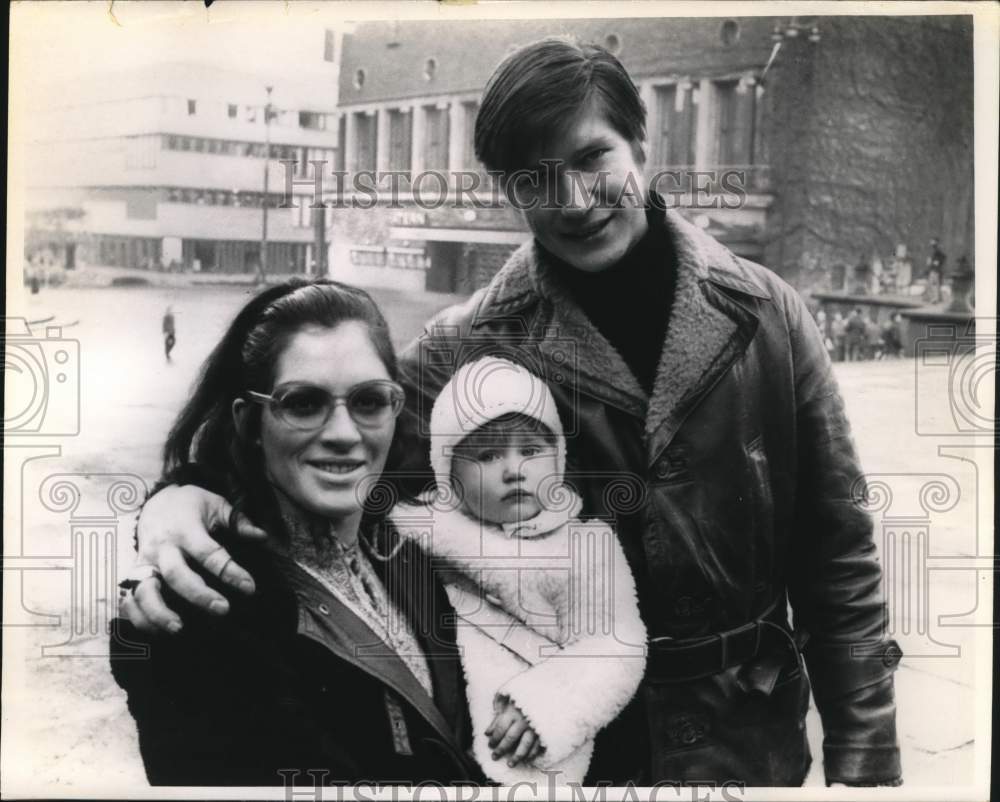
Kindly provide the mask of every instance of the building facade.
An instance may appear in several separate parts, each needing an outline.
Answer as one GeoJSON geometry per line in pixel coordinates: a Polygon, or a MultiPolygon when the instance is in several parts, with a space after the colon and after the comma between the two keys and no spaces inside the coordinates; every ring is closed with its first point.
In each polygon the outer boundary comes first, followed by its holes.
{"type": "Polygon", "coordinates": [[[371,209],[336,208],[330,269],[345,280],[465,293],[483,285],[527,234],[519,215],[501,202],[478,206],[470,200],[496,200],[488,185],[479,193],[461,193],[459,172],[479,170],[471,143],[478,100],[491,71],[509,49],[546,35],[569,35],[604,45],[621,59],[638,86],[647,109],[646,175],[679,211],[742,256],[766,263],[804,291],[835,286],[846,266],[889,257],[904,243],[919,266],[930,236],[939,236],[949,254],[972,253],[972,32],[969,17],[788,17],[776,18],[647,19],[365,23],[344,39],[340,70],[341,151],[347,173],[402,174],[394,189],[382,180],[371,209]],[[414,184],[423,199],[441,183],[432,173],[448,174],[448,203],[415,203],[414,184]]]}
{"type": "Polygon", "coordinates": [[[264,265],[268,273],[308,273],[318,260],[314,245],[315,228],[311,209],[283,208],[286,164],[320,160],[337,164],[340,118],[335,109],[334,72],[326,89],[313,83],[304,88],[289,81],[267,79],[196,64],[153,64],[124,75],[83,78],[52,91],[39,91],[31,114],[32,130],[26,150],[27,249],[59,253],[58,260],[70,268],[82,264],[227,273],[255,273],[264,265]],[[267,246],[262,252],[266,168],[268,176],[267,246]],[[269,107],[266,84],[272,85],[269,107]]]}

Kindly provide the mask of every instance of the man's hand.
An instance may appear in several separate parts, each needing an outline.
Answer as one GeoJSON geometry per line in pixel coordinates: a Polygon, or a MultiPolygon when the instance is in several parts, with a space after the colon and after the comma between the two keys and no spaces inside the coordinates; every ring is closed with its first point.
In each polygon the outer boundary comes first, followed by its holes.
{"type": "MultiPolygon", "coordinates": [[[[138,545],[137,566],[154,566],[174,592],[193,604],[213,614],[222,615],[228,612],[229,604],[226,598],[208,587],[200,575],[189,566],[189,562],[243,593],[252,594],[255,589],[253,580],[208,533],[214,529],[229,525],[232,507],[223,497],[192,485],[166,487],[148,500],[141,512],[137,528],[138,545]]],[[[141,581],[132,593],[123,598],[121,610],[138,629],[149,631],[166,630],[176,634],[183,624],[179,617],[167,607],[161,594],[160,577],[153,576],[141,581]]],[[[263,539],[267,534],[239,515],[236,522],[237,534],[254,539],[263,539]]]]}
{"type": "Polygon", "coordinates": [[[506,697],[497,697],[494,701],[495,718],[485,733],[488,737],[493,759],[497,760],[514,751],[508,762],[508,766],[513,767],[523,761],[530,763],[534,761],[544,748],[539,737],[519,708],[506,697]]]}

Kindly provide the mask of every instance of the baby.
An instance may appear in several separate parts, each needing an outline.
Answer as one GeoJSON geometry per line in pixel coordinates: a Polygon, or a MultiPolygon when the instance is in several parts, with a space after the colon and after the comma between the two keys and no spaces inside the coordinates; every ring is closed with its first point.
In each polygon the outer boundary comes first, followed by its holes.
{"type": "Polygon", "coordinates": [[[438,490],[413,504],[398,504],[390,515],[401,536],[414,540],[434,557],[458,617],[457,630],[474,733],[473,754],[489,778],[498,782],[582,782],[589,766],[595,734],[618,715],[636,692],[644,671],[646,633],[638,611],[634,580],[615,534],[604,521],[577,519],[583,502],[564,484],[565,444],[561,422],[548,386],[521,366],[493,356],[462,366],[440,393],[431,415],[431,459],[438,490]]]}

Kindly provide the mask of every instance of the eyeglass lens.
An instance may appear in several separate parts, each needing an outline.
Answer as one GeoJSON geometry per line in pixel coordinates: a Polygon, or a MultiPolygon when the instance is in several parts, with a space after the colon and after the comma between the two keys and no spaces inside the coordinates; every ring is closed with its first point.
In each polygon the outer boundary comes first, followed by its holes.
{"type": "MultiPolygon", "coordinates": [[[[324,389],[316,387],[296,387],[285,392],[276,399],[276,413],[291,425],[304,429],[320,427],[328,421],[337,400],[324,389]]],[[[375,426],[383,424],[393,417],[401,403],[395,388],[388,384],[375,383],[357,386],[344,398],[348,413],[355,422],[364,426],[375,426]]]]}

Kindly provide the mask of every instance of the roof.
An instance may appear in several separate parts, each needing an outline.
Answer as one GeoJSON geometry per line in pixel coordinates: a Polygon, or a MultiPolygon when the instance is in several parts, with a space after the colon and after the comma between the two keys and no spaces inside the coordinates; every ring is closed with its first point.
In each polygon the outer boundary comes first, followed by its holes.
{"type": "Polygon", "coordinates": [[[657,75],[693,75],[709,77],[763,67],[769,55],[775,17],[734,18],[740,34],[732,44],[723,43],[722,27],[727,17],[688,19],[684,18],[371,22],[358,24],[353,33],[344,36],[341,65],[339,95],[341,107],[397,99],[481,91],[495,66],[509,50],[543,36],[570,34],[582,40],[605,44],[610,36],[616,37],[621,46],[619,57],[634,78],[657,75]],[[425,78],[425,65],[431,57],[436,61],[433,79],[425,78]],[[360,68],[366,73],[360,89],[355,86],[355,76],[360,68]]]}

